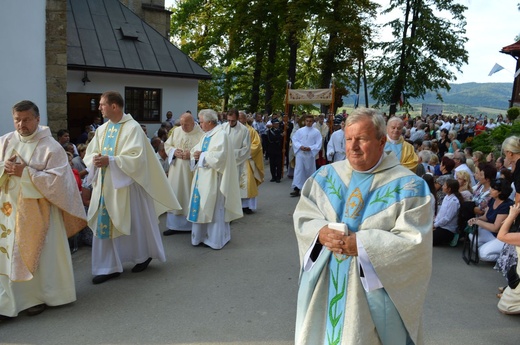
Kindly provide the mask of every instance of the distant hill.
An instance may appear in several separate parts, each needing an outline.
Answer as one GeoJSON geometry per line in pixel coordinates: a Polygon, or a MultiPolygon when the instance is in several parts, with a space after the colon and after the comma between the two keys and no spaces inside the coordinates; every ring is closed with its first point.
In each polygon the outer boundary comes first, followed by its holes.
{"type": "MultiPolygon", "coordinates": [[[[513,83],[464,83],[460,84],[451,84],[449,93],[444,90],[440,92],[442,96],[444,103],[456,105],[464,105],[478,108],[479,107],[494,108],[503,110],[507,110],[509,106],[508,103],[511,98],[513,83]]],[[[424,96],[424,100],[419,99],[415,99],[410,103],[442,103],[435,99],[435,92],[431,92],[424,96]]]]}
{"type": "MultiPolygon", "coordinates": [[[[462,83],[460,84],[450,84],[451,89],[448,93],[445,89],[440,92],[444,102],[437,101],[435,92],[428,92],[423,99],[419,98],[409,100],[415,110],[420,112],[422,103],[435,104],[443,104],[444,112],[450,113],[473,114],[481,113],[491,115],[505,112],[509,107],[509,100],[511,99],[513,83],[462,83]]],[[[344,106],[348,107],[353,101],[352,97],[344,98],[344,106]]],[[[364,104],[364,94],[361,94],[360,104],[364,104]]],[[[369,105],[373,105],[375,101],[369,97],[369,105]]]]}

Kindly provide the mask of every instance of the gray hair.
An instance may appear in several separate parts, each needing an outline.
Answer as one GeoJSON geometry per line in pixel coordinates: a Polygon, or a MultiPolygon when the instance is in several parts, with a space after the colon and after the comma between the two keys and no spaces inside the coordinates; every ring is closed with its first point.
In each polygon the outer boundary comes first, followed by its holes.
{"type": "Polygon", "coordinates": [[[430,160],[433,153],[432,151],[427,150],[423,150],[418,153],[418,156],[421,158],[422,162],[428,163],[430,160]]]}
{"type": "Polygon", "coordinates": [[[517,154],[520,153],[520,137],[515,136],[511,136],[511,137],[506,138],[502,144],[502,152],[509,151],[513,153],[513,154],[517,154]]]}
{"type": "Polygon", "coordinates": [[[218,122],[218,116],[217,112],[212,109],[202,109],[199,113],[199,117],[201,117],[203,118],[205,122],[211,122],[215,124],[219,123],[218,122]]]}
{"type": "Polygon", "coordinates": [[[454,158],[456,158],[460,160],[461,164],[465,164],[466,163],[466,159],[465,155],[461,152],[455,152],[454,154],[454,158]]]}
{"type": "Polygon", "coordinates": [[[422,145],[425,149],[425,150],[427,149],[431,151],[432,146],[432,142],[428,140],[424,140],[426,141],[423,141],[422,145]]]}
{"type": "Polygon", "coordinates": [[[370,108],[358,108],[352,112],[347,118],[345,122],[345,127],[347,127],[358,122],[366,119],[370,119],[374,126],[376,130],[376,136],[378,140],[386,136],[386,124],[384,119],[382,115],[374,109],[370,108]]]}
{"type": "Polygon", "coordinates": [[[387,125],[391,125],[389,124],[393,122],[398,122],[400,124],[404,126],[404,123],[402,119],[398,117],[394,116],[393,116],[387,121],[387,125]]]}

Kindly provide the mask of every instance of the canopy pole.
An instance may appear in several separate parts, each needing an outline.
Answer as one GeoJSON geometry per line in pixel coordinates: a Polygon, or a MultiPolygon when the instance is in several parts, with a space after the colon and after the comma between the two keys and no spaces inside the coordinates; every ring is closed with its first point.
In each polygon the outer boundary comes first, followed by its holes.
{"type": "Polygon", "coordinates": [[[292,83],[288,80],[287,79],[286,85],[285,106],[285,113],[283,117],[284,131],[283,137],[282,158],[282,167],[281,176],[283,179],[284,175],[284,171],[286,152],[287,136],[287,131],[289,119],[289,91],[291,84],[292,83]]]}

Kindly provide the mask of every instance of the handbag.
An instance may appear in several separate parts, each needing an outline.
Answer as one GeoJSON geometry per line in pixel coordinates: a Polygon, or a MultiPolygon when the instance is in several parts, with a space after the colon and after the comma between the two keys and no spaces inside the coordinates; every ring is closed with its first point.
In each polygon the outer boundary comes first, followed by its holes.
{"type": "Polygon", "coordinates": [[[517,264],[513,265],[512,265],[507,272],[506,278],[507,276],[508,285],[511,289],[515,289],[520,283],[520,277],[517,272],[517,264]]]}

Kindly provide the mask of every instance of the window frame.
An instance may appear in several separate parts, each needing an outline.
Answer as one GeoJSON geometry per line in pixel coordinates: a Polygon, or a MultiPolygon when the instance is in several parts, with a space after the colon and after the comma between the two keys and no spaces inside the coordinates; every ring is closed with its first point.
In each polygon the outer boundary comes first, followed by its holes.
{"type": "Polygon", "coordinates": [[[135,120],[141,123],[161,123],[162,89],[158,88],[135,87],[127,86],[125,88],[125,112],[131,114],[135,120]],[[156,98],[152,97],[154,92],[156,93],[156,98]]]}

